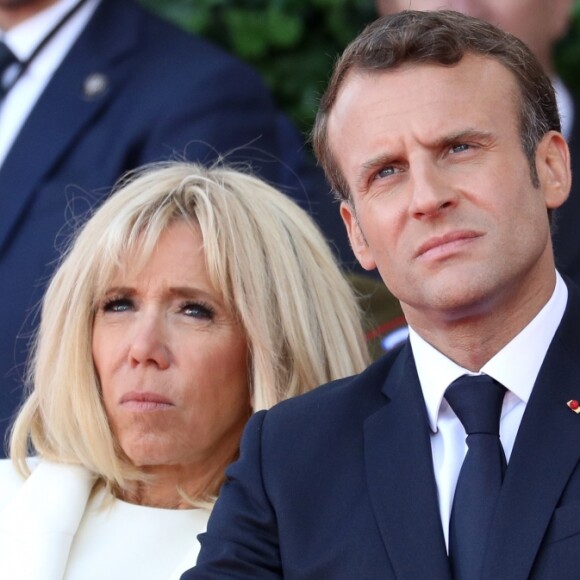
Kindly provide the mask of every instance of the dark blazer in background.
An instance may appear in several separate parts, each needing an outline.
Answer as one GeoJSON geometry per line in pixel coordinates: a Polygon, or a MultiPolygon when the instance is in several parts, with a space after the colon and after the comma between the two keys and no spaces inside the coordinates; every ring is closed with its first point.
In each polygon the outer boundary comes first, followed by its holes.
{"type": "Polygon", "coordinates": [[[573,95],[574,113],[573,126],[568,142],[570,149],[572,173],[572,189],[569,197],[562,207],[555,210],[552,236],[557,267],[560,271],[573,279],[576,283],[580,284],[580,100],[573,95]]]}
{"type": "MultiPolygon", "coordinates": [[[[451,580],[440,520],[427,414],[409,343],[385,356],[360,375],[335,382],[253,416],[245,432],[239,461],[228,469],[228,477],[210,519],[207,533],[200,536],[202,547],[197,567],[184,574],[181,580],[220,579],[350,580],[357,577],[367,580],[451,580]]],[[[580,553],[580,417],[566,406],[569,399],[580,399],[580,290],[572,286],[565,315],[545,358],[517,434],[492,527],[482,580],[578,580],[580,568],[574,554],[580,553]]]]}
{"type": "Polygon", "coordinates": [[[58,256],[58,250],[71,234],[75,219],[107,196],[113,183],[127,170],[154,160],[185,158],[207,163],[234,150],[228,160],[249,162],[257,173],[282,189],[315,215],[328,237],[334,240],[347,260],[352,259],[337,208],[332,204],[322,174],[305,158],[302,140],[290,122],[276,110],[260,79],[250,68],[200,38],[193,37],[154,17],[130,0],[103,0],[90,22],[52,78],[23,127],[0,170],[0,438],[21,398],[21,382],[28,339],[36,322],[33,313],[58,256]]]}

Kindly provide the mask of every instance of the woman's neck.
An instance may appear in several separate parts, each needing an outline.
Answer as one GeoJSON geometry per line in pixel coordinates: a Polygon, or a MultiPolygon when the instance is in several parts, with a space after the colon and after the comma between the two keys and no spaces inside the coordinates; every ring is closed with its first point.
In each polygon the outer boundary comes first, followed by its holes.
{"type": "Polygon", "coordinates": [[[205,501],[216,496],[223,481],[225,469],[235,458],[231,456],[218,465],[214,465],[210,469],[205,462],[200,467],[194,466],[171,465],[167,466],[150,466],[142,468],[146,479],[130,485],[128,489],[119,489],[115,491],[115,496],[126,502],[145,506],[168,509],[192,509],[194,500],[205,501]]]}

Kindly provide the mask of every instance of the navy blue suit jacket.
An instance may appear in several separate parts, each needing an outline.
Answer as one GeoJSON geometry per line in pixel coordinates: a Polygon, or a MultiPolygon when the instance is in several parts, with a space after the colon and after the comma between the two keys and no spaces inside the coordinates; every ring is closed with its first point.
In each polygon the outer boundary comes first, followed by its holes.
{"type": "MultiPolygon", "coordinates": [[[[245,430],[239,460],[229,468],[227,479],[210,520],[207,533],[200,536],[202,547],[197,567],[182,575],[182,580],[237,578],[241,579],[330,580],[361,578],[368,580],[452,580],[440,521],[427,415],[410,346],[386,355],[360,375],[335,382],[254,416],[245,430]]],[[[572,287],[566,313],[549,349],[528,404],[513,448],[491,532],[483,580],[580,579],[580,566],[575,556],[580,550],[580,417],[567,407],[567,400],[580,398],[580,291],[572,287]]]]}
{"type": "Polygon", "coordinates": [[[76,218],[103,200],[121,174],[146,162],[171,158],[211,162],[219,154],[230,154],[229,161],[247,161],[263,177],[281,188],[315,215],[327,235],[338,243],[347,258],[349,251],[344,230],[321,173],[305,158],[302,140],[287,118],[279,113],[258,76],[250,68],[204,40],[185,33],[150,14],[130,0],[104,0],[37,102],[0,170],[0,438],[21,396],[21,380],[28,339],[35,324],[34,310],[58,256],[58,250],[70,235],[76,218]],[[86,91],[86,80],[97,73],[105,80],[103,92],[86,91]]]}

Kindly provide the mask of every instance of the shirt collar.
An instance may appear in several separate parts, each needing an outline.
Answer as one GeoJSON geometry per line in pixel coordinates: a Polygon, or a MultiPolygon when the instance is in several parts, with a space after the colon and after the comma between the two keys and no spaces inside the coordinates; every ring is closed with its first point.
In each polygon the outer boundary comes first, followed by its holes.
{"type": "Polygon", "coordinates": [[[2,34],[1,38],[21,62],[26,61],[34,51],[40,39],[43,39],[58,23],[73,6],[79,0],[58,0],[58,1],[12,28],[8,31],[2,34]]]}
{"type": "MultiPolygon", "coordinates": [[[[560,275],[556,271],[556,284],[553,294],[541,310],[526,327],[481,368],[480,372],[487,374],[497,380],[518,398],[527,403],[549,346],[563,316],[567,301],[568,291],[560,275]]],[[[432,431],[436,433],[439,410],[447,387],[455,380],[465,374],[476,374],[461,367],[441,353],[426,341],[413,329],[409,327],[409,337],[432,431]]]]}

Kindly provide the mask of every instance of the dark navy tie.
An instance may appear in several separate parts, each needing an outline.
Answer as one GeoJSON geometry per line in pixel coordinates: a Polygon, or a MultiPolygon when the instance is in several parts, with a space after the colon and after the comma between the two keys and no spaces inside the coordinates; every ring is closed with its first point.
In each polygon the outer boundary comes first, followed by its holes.
{"type": "Polygon", "coordinates": [[[499,424],[503,399],[506,389],[500,384],[487,375],[469,376],[465,375],[453,382],[446,391],[445,398],[463,425],[467,436],[466,441],[468,450],[461,468],[454,496],[449,531],[449,553],[453,574],[455,580],[480,580],[489,531],[506,468],[506,460],[499,436],[499,424]]]}
{"type": "Polygon", "coordinates": [[[19,62],[15,56],[5,43],[0,42],[0,100],[4,97],[7,91],[4,86],[3,82],[2,82],[5,71],[13,64],[19,62]]]}

